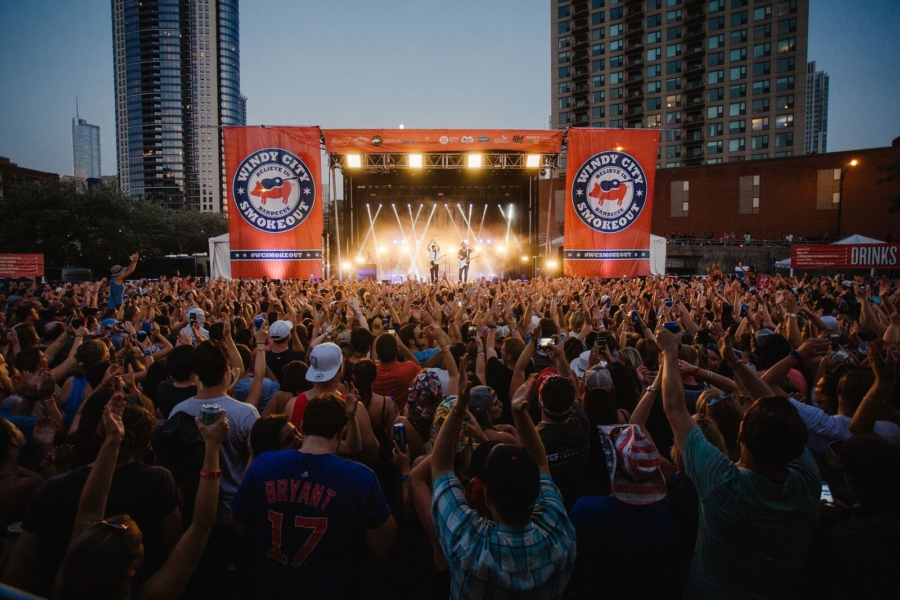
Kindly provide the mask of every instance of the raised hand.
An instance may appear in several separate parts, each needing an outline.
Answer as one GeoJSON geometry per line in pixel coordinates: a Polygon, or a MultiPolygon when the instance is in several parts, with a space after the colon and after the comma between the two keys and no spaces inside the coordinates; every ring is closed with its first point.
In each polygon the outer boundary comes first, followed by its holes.
{"type": "Polygon", "coordinates": [[[102,416],[102,425],[105,432],[107,441],[117,443],[124,437],[125,430],[123,420],[123,416],[126,404],[124,395],[121,393],[116,393],[110,399],[104,408],[102,416]]]}

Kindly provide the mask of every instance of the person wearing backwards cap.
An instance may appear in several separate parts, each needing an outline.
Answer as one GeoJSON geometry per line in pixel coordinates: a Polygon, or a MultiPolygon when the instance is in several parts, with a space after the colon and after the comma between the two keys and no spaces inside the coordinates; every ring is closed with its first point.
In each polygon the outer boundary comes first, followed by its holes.
{"type": "Polygon", "coordinates": [[[681,583],[676,574],[674,558],[678,549],[678,534],[671,516],[654,504],[666,498],[666,483],[660,468],[660,458],[656,447],[638,425],[599,426],[597,432],[609,475],[611,494],[602,496],[584,496],[577,501],[570,512],[578,542],[578,556],[569,589],[578,597],[591,597],[601,588],[607,597],[678,598],[681,583]],[[653,565],[653,576],[647,577],[647,565],[653,565]]]}
{"type": "Polygon", "coordinates": [[[290,349],[289,344],[294,325],[290,321],[278,320],[273,323],[269,328],[269,335],[272,340],[272,346],[266,353],[266,362],[268,367],[279,381],[279,385],[283,385],[283,372],[284,366],[295,360],[306,361],[306,353],[290,349]]]}
{"type": "MultiPolygon", "coordinates": [[[[306,376],[307,381],[313,383],[313,388],[288,401],[284,411],[297,429],[302,431],[302,424],[305,411],[310,401],[323,394],[330,393],[344,399],[339,390],[343,364],[342,352],[336,344],[330,342],[320,344],[313,349],[309,357],[309,366],[306,376]]],[[[365,464],[374,464],[378,457],[379,445],[372,429],[367,410],[355,410],[359,397],[352,385],[347,396],[353,402],[348,402],[350,419],[347,428],[348,433],[345,441],[341,441],[338,454],[342,456],[361,456],[365,464]]]]}
{"type": "Polygon", "coordinates": [[[561,598],[572,572],[575,559],[575,530],[565,512],[559,491],[550,476],[548,461],[539,435],[528,414],[527,396],[534,382],[532,377],[513,395],[512,408],[520,445],[499,444],[492,448],[484,464],[480,478],[485,488],[485,499],[491,518],[483,518],[467,504],[463,485],[453,472],[455,450],[471,399],[470,387],[466,385],[438,434],[431,458],[433,486],[432,518],[436,525],[439,542],[448,562],[451,578],[451,598],[486,598],[519,595],[537,598],[561,598]]]}

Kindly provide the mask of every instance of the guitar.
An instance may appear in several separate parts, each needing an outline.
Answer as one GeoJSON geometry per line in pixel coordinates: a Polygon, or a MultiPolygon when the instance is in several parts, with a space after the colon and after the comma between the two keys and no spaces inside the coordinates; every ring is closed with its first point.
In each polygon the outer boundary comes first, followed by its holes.
{"type": "Polygon", "coordinates": [[[458,268],[460,269],[464,268],[468,266],[472,259],[478,256],[478,254],[472,254],[467,258],[462,258],[458,260],[458,268]]]}
{"type": "Polygon", "coordinates": [[[446,257],[446,253],[445,255],[440,256],[436,259],[432,260],[430,260],[430,267],[433,267],[438,265],[440,260],[445,257],[446,257]]]}

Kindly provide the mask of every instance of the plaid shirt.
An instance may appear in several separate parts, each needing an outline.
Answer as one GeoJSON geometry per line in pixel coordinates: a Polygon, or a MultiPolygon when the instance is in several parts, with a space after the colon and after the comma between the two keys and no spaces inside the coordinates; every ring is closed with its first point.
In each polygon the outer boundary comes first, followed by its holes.
{"type": "Polygon", "coordinates": [[[540,489],[530,524],[523,528],[510,527],[481,517],[467,505],[462,484],[453,474],[444,474],[434,482],[432,512],[440,543],[450,567],[451,577],[451,599],[492,598],[561,598],[574,567],[576,553],[575,530],[565,512],[559,491],[549,476],[541,475],[540,489]]]}

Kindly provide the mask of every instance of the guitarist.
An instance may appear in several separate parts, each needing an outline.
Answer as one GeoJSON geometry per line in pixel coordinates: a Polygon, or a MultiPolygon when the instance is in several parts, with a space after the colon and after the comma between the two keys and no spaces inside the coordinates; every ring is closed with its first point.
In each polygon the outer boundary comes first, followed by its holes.
{"type": "Polygon", "coordinates": [[[466,241],[462,241],[461,248],[458,252],[459,281],[463,283],[467,283],[467,279],[471,257],[471,251],[468,247],[466,241]]]}
{"type": "Polygon", "coordinates": [[[432,284],[436,284],[438,279],[439,269],[439,257],[440,249],[433,237],[430,243],[429,255],[430,265],[430,278],[432,284]]]}

